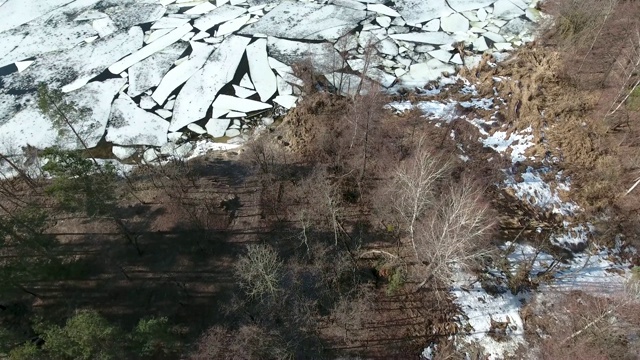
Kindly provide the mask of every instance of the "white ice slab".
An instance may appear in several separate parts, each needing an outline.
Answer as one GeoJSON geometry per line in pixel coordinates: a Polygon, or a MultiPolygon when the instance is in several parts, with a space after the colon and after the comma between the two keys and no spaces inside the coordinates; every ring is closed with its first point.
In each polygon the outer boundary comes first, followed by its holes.
{"type": "Polygon", "coordinates": [[[42,56],[36,59],[33,64],[22,73],[15,73],[4,77],[4,87],[16,89],[31,89],[34,85],[34,81],[47,83],[52,88],[58,88],[63,87],[63,91],[68,92],[79,88],[86,84],[89,80],[102,72],[113,62],[140,48],[143,35],[140,28],[135,27],[127,32],[122,32],[106,38],[97,40],[91,43],[83,43],[70,50],[51,53],[42,56]]]}
{"type": "Polygon", "coordinates": [[[217,138],[224,136],[226,131],[230,124],[231,120],[227,119],[217,119],[215,118],[208,121],[205,127],[207,131],[212,137],[217,138]]]}
{"type": "Polygon", "coordinates": [[[524,10],[515,5],[514,3],[508,0],[497,0],[492,7],[494,8],[493,15],[495,17],[500,18],[508,20],[518,17],[524,14],[524,10]]]}
{"type": "Polygon", "coordinates": [[[237,18],[221,24],[216,32],[216,37],[227,35],[235,32],[245,26],[251,17],[252,16],[248,14],[237,18]]]}
{"type": "Polygon", "coordinates": [[[109,7],[103,10],[106,15],[112,20],[118,29],[127,29],[133,26],[146,23],[151,23],[160,19],[166,13],[166,9],[163,5],[144,2],[121,2],[121,4],[109,7]]]}
{"type": "MultiPolygon", "coordinates": [[[[0,67],[8,65],[28,58],[41,56],[44,54],[60,50],[69,49],[73,48],[85,39],[98,34],[92,26],[90,22],[80,22],[70,21],[66,15],[57,11],[55,15],[43,16],[29,23],[7,31],[2,33],[0,43],[0,67]]],[[[0,23],[4,24],[6,19],[0,16],[0,23]]]]}
{"type": "MultiPolygon", "coordinates": [[[[231,111],[224,116],[227,118],[239,118],[246,117],[247,115],[246,113],[242,112],[235,111],[231,111]]],[[[237,125],[235,123],[238,122],[237,126],[239,127],[240,125],[239,120],[235,120],[234,123],[233,127],[237,125]]]]}
{"type": "Polygon", "coordinates": [[[72,2],[74,0],[31,0],[27,1],[23,0],[9,0],[0,6],[0,19],[3,19],[0,23],[0,33],[17,27],[23,24],[25,24],[46,14],[55,9],[72,2]]]}
{"type": "MultiPolygon", "coordinates": [[[[325,74],[325,76],[330,83],[335,87],[336,87],[341,95],[355,96],[357,94],[360,87],[361,80],[362,80],[360,75],[349,74],[343,73],[335,72],[330,74],[325,74]]],[[[369,83],[368,79],[360,90],[360,94],[366,94],[369,83]]]]}
{"type": "Polygon", "coordinates": [[[191,30],[193,26],[186,24],[174,30],[130,55],[110,66],[108,70],[114,74],[119,73],[159,51],[171,45],[179,40],[191,30]]]}
{"type": "Polygon", "coordinates": [[[147,95],[143,95],[140,100],[139,107],[140,105],[140,108],[147,110],[151,109],[157,105],[153,99],[149,96],[147,95]]]}
{"type": "Polygon", "coordinates": [[[440,31],[440,18],[431,20],[424,25],[423,25],[422,29],[425,31],[432,32],[436,32],[440,31]]]}
{"type": "Polygon", "coordinates": [[[357,10],[366,10],[367,6],[361,2],[360,2],[353,0],[332,0],[328,2],[330,3],[329,4],[335,5],[357,10]]]}
{"type": "Polygon", "coordinates": [[[207,131],[205,129],[198,125],[194,123],[192,123],[187,125],[187,129],[197,134],[205,134],[207,131]]]}
{"type": "Polygon", "coordinates": [[[256,92],[255,90],[251,90],[237,85],[232,85],[236,96],[242,98],[247,98],[255,94],[256,92]]]}
{"type": "Polygon", "coordinates": [[[167,34],[173,30],[172,28],[164,28],[166,29],[162,29],[154,30],[149,34],[145,36],[145,43],[150,43],[158,39],[167,34]]]}
{"type": "Polygon", "coordinates": [[[376,22],[382,26],[382,27],[387,28],[391,25],[391,18],[387,16],[378,16],[380,17],[376,17],[376,22]]]}
{"type": "Polygon", "coordinates": [[[123,160],[124,160],[130,157],[136,153],[137,149],[134,147],[126,147],[118,146],[114,145],[113,147],[112,145],[112,152],[118,159],[123,160]]]}
{"type": "Polygon", "coordinates": [[[483,8],[489,6],[497,0],[447,0],[450,7],[457,12],[461,12],[483,8]]]}
{"type": "MultiPolygon", "coordinates": [[[[36,106],[31,106],[23,109],[14,116],[4,123],[0,124],[0,151],[5,154],[20,152],[23,147],[30,146],[34,147],[38,149],[43,149],[57,144],[58,131],[54,126],[50,118],[39,111],[36,106]]],[[[62,146],[67,150],[70,146],[62,146]]]]}
{"type": "Polygon", "coordinates": [[[367,10],[391,17],[400,17],[400,15],[397,11],[386,6],[382,4],[367,4],[367,10]]]}
{"type": "Polygon", "coordinates": [[[251,39],[246,37],[238,36],[229,36],[222,42],[216,50],[209,58],[203,68],[195,73],[188,81],[177,96],[170,130],[175,131],[185,126],[190,123],[197,121],[205,117],[207,110],[220,90],[233,79],[245,49],[251,39]]]}
{"type": "Polygon", "coordinates": [[[114,22],[109,18],[100,18],[102,19],[97,19],[92,22],[93,27],[100,37],[105,37],[118,31],[118,28],[114,22]]]}
{"type": "Polygon", "coordinates": [[[155,22],[151,27],[152,30],[157,29],[173,29],[178,28],[188,23],[189,19],[170,17],[165,17],[155,22]]]}
{"type": "Polygon", "coordinates": [[[276,78],[278,90],[278,94],[281,95],[289,95],[293,93],[293,89],[291,85],[285,81],[282,77],[278,75],[276,78]]]}
{"type": "Polygon", "coordinates": [[[407,23],[413,25],[425,22],[437,18],[448,15],[454,12],[447,4],[446,0],[396,0],[396,4],[395,8],[402,16],[407,23]]]}
{"type": "Polygon", "coordinates": [[[290,65],[308,59],[311,63],[315,70],[321,73],[328,73],[339,69],[343,66],[342,62],[342,58],[339,53],[335,49],[331,43],[310,43],[287,40],[273,37],[268,37],[268,43],[269,55],[285,64],[290,65]]]}
{"type": "Polygon", "coordinates": [[[481,36],[473,42],[473,50],[479,52],[483,52],[489,49],[487,44],[485,38],[481,36]]]}
{"type": "Polygon", "coordinates": [[[162,79],[169,70],[175,61],[186,49],[188,44],[184,42],[177,42],[134,65],[129,68],[129,84],[128,93],[131,97],[135,97],[156,86],[160,83],[162,79]]]}
{"type": "Polygon", "coordinates": [[[298,97],[293,95],[280,95],[275,98],[274,97],[274,102],[282,106],[286,109],[289,109],[295,107],[298,99],[298,97]]]}
{"type": "Polygon", "coordinates": [[[264,102],[273,96],[277,89],[276,76],[269,66],[267,54],[267,39],[259,39],[247,46],[246,50],[250,73],[256,90],[260,96],[260,100],[264,102]]]}
{"type": "Polygon", "coordinates": [[[163,78],[151,97],[159,104],[163,104],[172,91],[184,83],[195,73],[202,67],[214,49],[214,46],[195,42],[191,43],[192,52],[188,59],[169,71],[163,78]]]}
{"type": "Polygon", "coordinates": [[[422,63],[411,65],[408,72],[399,79],[401,84],[405,86],[416,86],[421,87],[431,81],[433,81],[441,77],[443,72],[447,72],[452,75],[456,70],[453,66],[445,64],[437,59],[432,59],[424,63],[422,63]]]}
{"type": "Polygon", "coordinates": [[[216,9],[216,6],[209,2],[204,3],[196,6],[186,11],[185,10],[185,14],[191,14],[195,15],[204,14],[216,9]]]}
{"type": "Polygon", "coordinates": [[[414,32],[416,33],[398,34],[394,34],[389,36],[396,40],[412,42],[421,43],[434,44],[439,45],[450,44],[455,42],[455,38],[450,35],[443,32],[414,32]]]}
{"type": "MultiPolygon", "coordinates": [[[[251,81],[248,73],[242,77],[242,78],[240,82],[240,86],[250,89],[255,89],[254,86],[251,81]]],[[[270,65],[271,67],[271,62],[270,65]]]]}
{"type": "Polygon", "coordinates": [[[167,119],[171,117],[172,116],[172,112],[168,110],[164,109],[159,109],[154,112],[163,119],[167,119]]]}
{"type": "Polygon", "coordinates": [[[269,104],[247,99],[243,99],[231,96],[225,95],[219,95],[215,100],[212,105],[214,108],[221,109],[226,109],[236,111],[246,112],[250,112],[262,110],[271,108],[272,106],[269,104]]]}
{"type": "Polygon", "coordinates": [[[399,51],[398,47],[394,41],[388,38],[382,40],[375,44],[375,47],[380,53],[392,56],[394,56],[398,55],[399,51]]]}
{"type": "Polygon", "coordinates": [[[441,27],[443,31],[454,33],[459,32],[465,32],[469,30],[469,20],[461,14],[455,13],[441,18],[441,27]]]}
{"type": "Polygon", "coordinates": [[[34,61],[30,60],[28,61],[24,61],[16,62],[15,64],[16,68],[17,66],[18,72],[22,72],[28,68],[34,61]]]}
{"type": "Polygon", "coordinates": [[[435,50],[428,52],[432,57],[441,61],[444,63],[450,62],[449,61],[453,56],[450,52],[443,49],[437,49],[439,50],[435,50]]]}
{"type": "MultiPolygon", "coordinates": [[[[82,110],[83,116],[71,119],[75,128],[88,147],[95,147],[104,134],[107,126],[113,98],[127,80],[119,78],[117,79],[110,79],[103,82],[93,82],[88,84],[80,89],[68,94],[68,100],[74,102],[77,108],[82,110]]],[[[75,137],[71,131],[67,131],[65,137],[76,144],[77,148],[81,149],[82,145],[75,137]]]]}
{"type": "Polygon", "coordinates": [[[141,109],[128,97],[120,97],[113,102],[109,119],[109,124],[107,128],[106,140],[115,144],[122,145],[138,145],[161,146],[167,142],[167,133],[169,122],[154,114],[141,109]]]}
{"type": "Polygon", "coordinates": [[[219,7],[215,9],[203,16],[195,20],[194,27],[202,31],[205,31],[217,25],[234,19],[246,13],[246,9],[239,7],[226,5],[222,6],[218,5],[219,7]]]}
{"type": "Polygon", "coordinates": [[[204,31],[201,31],[195,35],[191,40],[194,41],[205,39],[205,38],[210,37],[210,35],[209,33],[204,31]]]}
{"type": "Polygon", "coordinates": [[[451,58],[450,62],[455,64],[462,65],[463,63],[463,61],[460,54],[458,53],[451,58]]]}
{"type": "Polygon", "coordinates": [[[251,35],[255,33],[265,34],[271,36],[293,39],[320,40],[330,40],[337,39],[356,27],[366,16],[366,12],[338,6],[299,2],[284,1],[263,17],[256,23],[250,25],[239,32],[242,34],[251,35]]]}

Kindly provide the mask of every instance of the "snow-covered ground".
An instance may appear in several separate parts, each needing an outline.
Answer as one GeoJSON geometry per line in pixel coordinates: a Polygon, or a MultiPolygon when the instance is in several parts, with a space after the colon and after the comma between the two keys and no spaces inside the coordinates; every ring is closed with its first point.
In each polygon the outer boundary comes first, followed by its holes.
{"type": "MultiPolygon", "coordinates": [[[[534,145],[531,127],[515,132],[511,132],[498,128],[489,134],[481,124],[499,125],[493,121],[456,114],[457,106],[478,108],[484,110],[493,110],[495,104],[506,104],[505,99],[496,98],[475,98],[462,104],[452,99],[444,101],[428,100],[429,96],[437,95],[452,82],[461,81],[466,84],[461,91],[465,95],[477,96],[474,85],[459,77],[440,80],[436,88],[426,95],[424,100],[413,103],[407,101],[389,103],[387,107],[399,113],[415,108],[421,109],[425,118],[435,122],[436,127],[442,122],[465,121],[476,126],[480,135],[478,141],[498,154],[510,159],[513,164],[526,162],[527,166],[522,173],[514,173],[515,167],[504,170],[505,181],[496,185],[502,188],[510,188],[517,199],[543,211],[550,211],[564,218],[563,229],[551,234],[550,241],[554,244],[568,249],[587,248],[566,262],[560,262],[551,255],[525,243],[506,243],[501,249],[510,265],[508,269],[486,269],[486,275],[493,286],[490,294],[486,291],[477,275],[459,271],[452,281],[451,292],[462,313],[459,320],[462,331],[456,340],[459,345],[473,343],[480,345],[491,359],[499,359],[514,354],[525,341],[523,323],[520,311],[533,295],[528,290],[514,294],[507,288],[507,278],[524,265],[531,265],[528,270],[529,278],[535,281],[539,274],[545,274],[546,278],[534,292],[541,294],[547,294],[580,290],[593,294],[605,296],[622,292],[630,275],[629,264],[620,261],[619,249],[596,248],[589,246],[588,237],[593,230],[590,224],[574,223],[573,217],[582,210],[576,203],[562,199],[559,192],[569,192],[571,181],[554,169],[553,164],[545,159],[525,156],[526,150],[534,145]],[[492,323],[506,325],[505,333],[498,337],[492,336],[492,323]],[[545,181],[549,174],[555,174],[552,184],[545,181]]],[[[427,359],[433,354],[433,346],[426,347],[423,357],[427,359]]],[[[462,146],[457,146],[464,161],[470,160],[462,146]]],[[[497,81],[509,81],[506,79],[493,79],[497,81]]]]}

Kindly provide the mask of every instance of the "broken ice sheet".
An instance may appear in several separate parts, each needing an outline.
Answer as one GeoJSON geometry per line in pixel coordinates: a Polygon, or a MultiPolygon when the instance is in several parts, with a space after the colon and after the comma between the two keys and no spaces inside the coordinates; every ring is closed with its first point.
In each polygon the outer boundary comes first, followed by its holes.
{"type": "Polygon", "coordinates": [[[343,95],[354,96],[358,94],[362,95],[366,94],[371,85],[370,80],[369,82],[366,78],[361,87],[362,76],[358,75],[336,72],[328,74],[325,74],[325,78],[336,88],[337,88],[340,94],[343,95]]]}
{"type": "Polygon", "coordinates": [[[448,5],[454,10],[458,12],[464,12],[470,10],[474,10],[483,8],[489,6],[497,0],[447,0],[448,5]]]}
{"type": "Polygon", "coordinates": [[[109,67],[109,71],[114,74],[118,74],[135,64],[178,41],[192,29],[191,25],[187,24],[172,31],[128,56],[122,59],[109,67]]]}
{"type": "Polygon", "coordinates": [[[8,0],[0,6],[0,19],[3,19],[0,23],[0,33],[12,29],[36,19],[44,15],[73,1],[74,0],[31,0],[27,1],[21,0],[8,0]]]}
{"type": "Polygon", "coordinates": [[[356,27],[366,16],[366,12],[338,6],[298,2],[283,2],[264,16],[256,23],[252,24],[241,30],[239,34],[251,35],[257,33],[265,34],[271,36],[293,39],[316,40],[335,40],[356,27]]]}
{"type": "Polygon", "coordinates": [[[102,10],[114,23],[117,28],[124,29],[140,24],[150,23],[160,19],[164,14],[166,10],[165,7],[159,4],[145,3],[137,3],[127,3],[106,8],[102,10]]]}
{"type": "Polygon", "coordinates": [[[248,22],[251,17],[250,15],[245,15],[229,21],[221,24],[216,32],[215,37],[219,37],[230,34],[237,31],[244,26],[248,22]]]}
{"type": "Polygon", "coordinates": [[[167,98],[174,90],[185,82],[202,67],[214,49],[214,46],[195,42],[191,43],[192,51],[188,59],[169,71],[162,79],[152,96],[155,101],[159,104],[163,104],[167,98]]]}
{"type": "Polygon", "coordinates": [[[134,65],[129,68],[129,83],[128,94],[132,97],[136,97],[151,88],[158,85],[174,63],[182,53],[186,50],[188,43],[184,42],[177,42],[134,65]]]}
{"type": "Polygon", "coordinates": [[[206,62],[203,68],[199,70],[190,78],[177,96],[170,130],[175,131],[191,123],[204,118],[209,107],[220,90],[233,79],[245,49],[251,39],[246,37],[238,36],[229,36],[224,40],[206,62]]]}
{"type": "Polygon", "coordinates": [[[272,106],[268,104],[252,100],[239,98],[227,95],[219,95],[213,103],[212,107],[219,109],[225,109],[244,112],[250,112],[262,110],[271,108],[272,106]]]}
{"type": "Polygon", "coordinates": [[[274,102],[282,106],[286,109],[289,109],[296,106],[296,101],[297,103],[298,98],[297,96],[289,95],[280,95],[275,98],[274,97],[274,102]]]}
{"type": "MultiPolygon", "coordinates": [[[[75,104],[75,108],[79,111],[80,116],[76,116],[70,117],[75,129],[89,149],[96,146],[104,134],[111,109],[111,101],[115,95],[125,83],[126,79],[111,79],[101,82],[93,82],[86,85],[80,89],[72,92],[67,95],[67,99],[75,104]]],[[[84,147],[71,131],[63,128],[62,135],[58,135],[68,144],[74,144],[73,148],[80,149],[84,147]]]]}
{"type": "Polygon", "coordinates": [[[447,0],[430,0],[426,1],[422,0],[396,0],[395,9],[401,14],[403,19],[409,24],[414,25],[445,16],[446,16],[454,12],[447,4],[447,0]]]}
{"type": "Polygon", "coordinates": [[[142,29],[134,27],[127,32],[122,32],[88,43],[81,44],[69,50],[50,53],[37,58],[31,66],[21,73],[15,73],[3,78],[6,88],[18,90],[26,90],[33,89],[33,85],[42,82],[47,83],[50,88],[61,88],[66,92],[72,91],[85,85],[89,80],[103,72],[113,62],[140,48],[143,36],[142,29]]]}
{"type": "Polygon", "coordinates": [[[260,96],[260,100],[264,102],[270,98],[275,92],[277,89],[276,76],[269,66],[267,54],[267,39],[259,39],[247,46],[246,50],[250,73],[256,90],[260,96]]]}
{"type": "Polygon", "coordinates": [[[242,98],[247,98],[251,96],[257,92],[254,90],[247,89],[243,87],[236,85],[232,85],[236,96],[242,98]]]}
{"type": "Polygon", "coordinates": [[[441,27],[443,31],[455,33],[453,32],[466,32],[469,28],[469,20],[459,13],[455,13],[441,18],[441,27]]]}
{"type": "Polygon", "coordinates": [[[234,19],[246,13],[246,9],[240,7],[225,5],[224,6],[220,6],[203,16],[199,18],[194,21],[194,27],[201,31],[205,31],[217,25],[234,19]]]}
{"type": "Polygon", "coordinates": [[[112,105],[107,129],[106,140],[118,145],[138,145],[161,146],[167,142],[167,132],[169,123],[160,117],[149,112],[141,109],[129,98],[125,96],[115,100],[112,105]]]}
{"type": "Polygon", "coordinates": [[[434,44],[438,45],[455,43],[455,38],[450,35],[443,32],[413,32],[415,33],[397,34],[390,35],[391,38],[397,40],[420,43],[434,44]]]}
{"type": "MultiPolygon", "coordinates": [[[[268,37],[269,56],[283,63],[289,65],[308,59],[315,70],[321,73],[328,73],[339,69],[343,67],[344,63],[340,54],[335,49],[331,43],[317,43],[299,42],[272,37],[268,37]]],[[[278,71],[273,65],[271,67],[278,71]]],[[[278,73],[283,77],[285,75],[278,73]]]]}

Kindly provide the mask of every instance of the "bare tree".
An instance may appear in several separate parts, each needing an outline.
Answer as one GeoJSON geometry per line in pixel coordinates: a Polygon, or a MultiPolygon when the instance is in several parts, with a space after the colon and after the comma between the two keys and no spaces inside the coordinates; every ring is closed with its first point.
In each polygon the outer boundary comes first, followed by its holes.
{"type": "Polygon", "coordinates": [[[490,216],[490,207],[482,201],[482,193],[466,180],[461,183],[449,186],[449,191],[419,225],[417,230],[418,234],[416,244],[419,260],[427,266],[424,272],[425,277],[419,287],[423,286],[429,279],[434,278],[445,281],[453,276],[452,270],[456,267],[466,267],[472,261],[480,255],[487,252],[483,247],[486,238],[493,226],[490,216]]]}
{"type": "Polygon", "coordinates": [[[261,298],[267,295],[274,295],[279,291],[283,265],[278,256],[277,252],[271,247],[267,245],[247,245],[247,254],[241,257],[237,262],[235,266],[235,273],[239,280],[241,286],[244,290],[247,296],[251,298],[261,298]]]}

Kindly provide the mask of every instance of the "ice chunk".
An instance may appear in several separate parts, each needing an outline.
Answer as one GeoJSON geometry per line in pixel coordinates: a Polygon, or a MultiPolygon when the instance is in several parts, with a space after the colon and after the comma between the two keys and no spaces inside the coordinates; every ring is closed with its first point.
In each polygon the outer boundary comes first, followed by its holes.
{"type": "Polygon", "coordinates": [[[466,11],[480,9],[489,6],[497,0],[447,0],[448,5],[454,10],[458,12],[464,12],[466,11]]]}
{"type": "MultiPolygon", "coordinates": [[[[240,86],[250,89],[254,89],[254,87],[249,77],[249,74],[245,74],[242,78],[240,82],[240,86]]],[[[270,66],[272,66],[271,63],[270,61],[270,66]]]]}
{"type": "Polygon", "coordinates": [[[97,19],[92,22],[93,27],[100,37],[105,37],[109,35],[118,31],[118,29],[114,22],[109,18],[103,18],[101,19],[97,19]]]}
{"type": "Polygon", "coordinates": [[[16,62],[15,65],[18,70],[18,72],[22,72],[28,68],[34,61],[30,60],[28,61],[24,61],[16,62]]]}
{"type": "Polygon", "coordinates": [[[429,82],[437,79],[441,76],[443,72],[454,73],[455,69],[453,66],[445,64],[437,59],[432,59],[427,62],[411,65],[408,72],[399,79],[402,85],[409,86],[416,86],[421,87],[429,82]]]}
{"type": "Polygon", "coordinates": [[[449,44],[455,42],[455,38],[443,32],[414,32],[416,33],[398,34],[394,34],[389,36],[396,40],[412,42],[434,44],[438,45],[449,44]]]}
{"type": "Polygon", "coordinates": [[[230,137],[235,137],[239,135],[240,135],[240,130],[236,129],[230,129],[225,132],[225,136],[230,137]]]}
{"type": "MultiPolygon", "coordinates": [[[[67,15],[59,10],[50,15],[41,17],[29,23],[8,31],[1,33],[0,50],[0,67],[26,59],[39,56],[46,53],[72,48],[76,46],[86,38],[97,35],[97,33],[89,22],[80,22],[70,21],[67,15]]],[[[10,19],[0,16],[3,25],[10,19]]],[[[23,0],[21,4],[26,4],[23,0]]]]}
{"type": "Polygon", "coordinates": [[[424,25],[423,24],[422,30],[432,32],[438,32],[440,29],[440,19],[434,19],[432,20],[431,20],[424,25]]]}
{"type": "Polygon", "coordinates": [[[131,97],[135,97],[143,93],[149,89],[160,84],[161,80],[169,70],[173,64],[186,49],[188,44],[184,42],[177,42],[134,65],[129,68],[129,84],[128,93],[131,97]]]}
{"type": "Polygon", "coordinates": [[[382,40],[375,44],[375,47],[380,53],[389,55],[394,56],[398,55],[399,52],[398,47],[395,43],[395,42],[388,38],[382,40]]]}
{"type": "Polygon", "coordinates": [[[151,109],[157,105],[153,99],[149,96],[147,95],[143,95],[140,100],[140,108],[144,109],[146,110],[151,109]]]}
{"type": "Polygon", "coordinates": [[[362,76],[358,75],[336,72],[328,74],[325,74],[325,76],[330,83],[337,89],[341,95],[355,96],[358,92],[361,94],[366,94],[368,89],[370,85],[370,81],[366,81],[361,87],[362,76]]]}
{"type": "Polygon", "coordinates": [[[143,36],[142,29],[135,27],[126,32],[121,32],[105,38],[99,39],[91,43],[81,44],[69,50],[50,53],[37,58],[31,66],[21,73],[14,73],[4,77],[5,87],[16,90],[32,90],[34,85],[41,82],[47,83],[50,88],[62,88],[66,92],[72,91],[85,85],[89,80],[103,72],[113,62],[140,48],[143,36]]]}
{"type": "Polygon", "coordinates": [[[317,40],[331,40],[339,38],[356,27],[366,16],[366,12],[332,5],[323,5],[311,3],[284,1],[257,22],[240,31],[241,34],[250,35],[257,33],[292,39],[317,40]]]}
{"type": "Polygon", "coordinates": [[[165,17],[155,22],[154,23],[151,27],[152,30],[157,29],[174,29],[182,26],[188,23],[189,23],[189,19],[170,17],[165,17]]]}
{"type": "Polygon", "coordinates": [[[252,100],[239,98],[227,95],[219,95],[213,103],[212,106],[218,109],[225,109],[238,111],[245,112],[250,112],[262,110],[271,108],[272,106],[268,104],[252,100]]]}
{"type": "Polygon", "coordinates": [[[246,13],[246,9],[239,7],[226,5],[222,6],[218,5],[219,7],[215,9],[203,16],[195,20],[194,27],[201,31],[205,31],[217,25],[234,19],[246,13]]]}
{"type": "Polygon", "coordinates": [[[185,14],[193,14],[198,15],[207,13],[217,8],[216,7],[216,6],[209,2],[205,2],[190,9],[186,11],[185,10],[185,14]]]}
{"type": "Polygon", "coordinates": [[[457,53],[451,58],[450,62],[451,62],[455,64],[462,65],[463,63],[463,61],[460,54],[458,53],[457,53]]]}
{"type": "Polygon", "coordinates": [[[285,81],[282,77],[278,75],[276,78],[278,90],[278,94],[281,95],[288,95],[292,94],[293,90],[292,86],[285,81]]]}
{"type": "Polygon", "coordinates": [[[174,30],[130,55],[110,66],[108,70],[114,74],[119,73],[159,51],[171,45],[179,40],[192,29],[191,25],[186,24],[174,30]]]}
{"type": "Polygon", "coordinates": [[[220,25],[217,31],[215,36],[220,37],[235,32],[241,28],[247,23],[251,16],[252,15],[245,15],[224,23],[220,25]]]}
{"type": "Polygon", "coordinates": [[[454,13],[454,14],[441,18],[441,26],[443,31],[455,33],[456,32],[466,32],[469,28],[469,23],[468,19],[463,16],[464,15],[458,13],[454,13]]]}
{"type": "Polygon", "coordinates": [[[444,63],[448,63],[452,56],[450,52],[443,49],[439,49],[432,51],[428,52],[432,57],[441,61],[444,63]]]}
{"type": "Polygon", "coordinates": [[[376,18],[376,22],[382,26],[382,27],[387,28],[391,25],[391,18],[387,16],[380,16],[376,18]]]}
{"type": "Polygon", "coordinates": [[[187,125],[187,129],[197,134],[205,134],[207,131],[205,129],[198,125],[194,123],[192,123],[187,125]]]}
{"type": "MultiPolygon", "coordinates": [[[[247,115],[247,114],[243,112],[231,111],[224,117],[231,118],[239,118],[246,117],[247,115]]],[[[235,124],[237,120],[233,122],[235,127],[235,124]]],[[[238,122],[238,128],[240,125],[238,120],[238,122]]]]}
{"type": "Polygon", "coordinates": [[[399,17],[400,15],[398,12],[382,4],[367,4],[367,9],[368,11],[372,11],[383,15],[394,17],[399,17]]]}
{"type": "Polygon", "coordinates": [[[268,39],[268,47],[270,56],[286,64],[293,64],[300,61],[308,59],[311,63],[315,70],[321,73],[328,73],[342,68],[343,63],[342,58],[330,43],[316,43],[300,42],[270,37],[268,39]]]}
{"type": "Polygon", "coordinates": [[[232,85],[236,96],[242,98],[247,98],[251,96],[257,92],[254,90],[247,89],[243,87],[241,87],[237,85],[232,85]]]}
{"type": "Polygon", "coordinates": [[[126,147],[118,146],[114,145],[112,148],[112,152],[118,159],[123,160],[124,160],[132,156],[136,153],[137,149],[133,147],[126,147]]]}
{"type": "Polygon", "coordinates": [[[367,6],[361,2],[360,2],[353,0],[331,0],[329,3],[333,5],[340,6],[352,9],[359,10],[366,10],[367,6]]]}
{"type": "Polygon", "coordinates": [[[224,136],[225,132],[229,126],[231,120],[227,119],[210,119],[205,126],[206,130],[212,137],[216,138],[224,136]]]}
{"type": "Polygon", "coordinates": [[[216,50],[209,58],[202,69],[198,70],[187,82],[180,92],[176,99],[173,118],[170,128],[171,132],[177,130],[192,122],[199,120],[205,117],[208,108],[219,91],[228,83],[233,79],[245,49],[249,42],[250,38],[239,36],[230,36],[223,41],[216,50]]]}
{"type": "MultiPolygon", "coordinates": [[[[22,147],[31,146],[40,150],[57,144],[58,129],[54,127],[53,123],[49,117],[43,114],[33,105],[23,109],[7,121],[0,124],[0,152],[5,153],[13,153],[19,151],[22,147]]],[[[67,149],[71,146],[62,146],[63,148],[67,149]]],[[[75,150],[75,145],[70,147],[75,150]]]]}
{"type": "Polygon", "coordinates": [[[111,112],[107,129],[106,140],[115,144],[122,145],[138,145],[161,146],[167,142],[167,132],[169,123],[160,117],[141,109],[129,98],[125,96],[115,100],[111,108],[111,112]]]}
{"type": "Polygon", "coordinates": [[[282,106],[286,109],[291,109],[289,108],[295,107],[298,97],[297,96],[289,95],[280,95],[275,98],[274,97],[274,102],[277,103],[282,106]]]}
{"type": "Polygon", "coordinates": [[[473,42],[473,50],[479,52],[483,52],[489,49],[487,44],[485,38],[481,36],[473,42]]]}
{"type": "Polygon", "coordinates": [[[397,0],[395,8],[402,16],[405,21],[409,24],[414,25],[445,16],[446,16],[454,12],[447,4],[447,0],[431,0],[427,1],[421,0],[397,0]]]}
{"type": "Polygon", "coordinates": [[[16,28],[21,25],[25,24],[42,16],[73,1],[74,0],[31,0],[27,1],[21,0],[8,0],[0,6],[0,19],[3,19],[0,23],[0,33],[16,28]]]}
{"type": "Polygon", "coordinates": [[[515,5],[514,3],[509,0],[497,0],[493,6],[494,10],[493,12],[493,16],[508,20],[511,19],[516,18],[524,14],[524,10],[515,5]]]}
{"type": "Polygon", "coordinates": [[[103,10],[103,11],[113,22],[118,29],[126,29],[136,25],[153,22],[160,19],[164,15],[166,8],[160,4],[146,3],[141,2],[139,3],[131,3],[109,7],[103,10]]]}
{"type": "MultiPolygon", "coordinates": [[[[110,79],[103,82],[93,82],[88,84],[80,89],[68,94],[68,100],[74,103],[76,108],[83,115],[78,117],[70,117],[75,129],[88,147],[95,147],[103,136],[107,125],[111,108],[111,104],[115,95],[127,80],[119,78],[120,79],[110,79]]],[[[75,137],[71,131],[66,131],[64,136],[68,139],[68,143],[72,142],[76,144],[76,148],[83,148],[82,144],[75,137]]]]}
{"type": "Polygon", "coordinates": [[[247,46],[246,50],[250,73],[256,90],[260,96],[260,100],[264,102],[270,98],[275,92],[277,88],[276,77],[269,65],[266,46],[267,46],[267,39],[259,39],[247,46]]]}
{"type": "Polygon", "coordinates": [[[172,116],[172,112],[168,110],[164,109],[159,109],[154,112],[159,116],[164,119],[167,119],[171,117],[172,116]]]}
{"type": "Polygon", "coordinates": [[[207,59],[214,50],[214,46],[195,42],[191,44],[192,52],[188,59],[169,71],[163,78],[151,97],[159,104],[163,104],[172,91],[185,82],[204,65],[207,59]]]}

